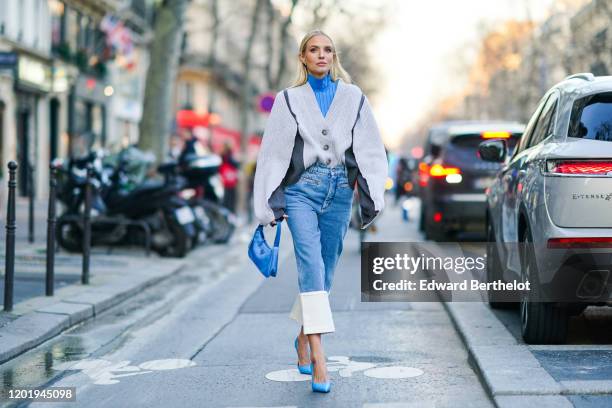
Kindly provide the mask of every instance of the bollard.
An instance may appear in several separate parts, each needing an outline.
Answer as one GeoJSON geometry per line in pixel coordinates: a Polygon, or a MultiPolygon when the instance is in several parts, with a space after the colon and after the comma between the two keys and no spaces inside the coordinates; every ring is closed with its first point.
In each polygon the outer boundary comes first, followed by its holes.
{"type": "Polygon", "coordinates": [[[8,312],[12,311],[13,305],[14,272],[15,250],[15,232],[16,228],[15,221],[15,200],[16,178],[17,163],[13,161],[8,163],[9,173],[8,191],[9,189],[7,208],[6,238],[5,263],[5,276],[4,299],[4,311],[8,312]]]}
{"type": "Polygon", "coordinates": [[[56,190],[57,184],[56,175],[57,170],[54,164],[50,164],[49,185],[48,219],[47,232],[46,263],[46,281],[45,292],[46,296],[53,296],[54,292],[54,270],[55,248],[56,211],[56,190]]]}
{"type": "Polygon", "coordinates": [[[34,167],[28,163],[27,166],[27,174],[28,196],[29,200],[28,221],[28,239],[29,243],[34,243],[34,181],[34,167]]]}
{"type": "Polygon", "coordinates": [[[91,164],[88,164],[87,169],[87,173],[85,187],[85,198],[83,220],[83,243],[82,274],[82,284],[89,284],[90,251],[91,239],[91,211],[92,187],[91,178],[93,170],[91,164]]]}

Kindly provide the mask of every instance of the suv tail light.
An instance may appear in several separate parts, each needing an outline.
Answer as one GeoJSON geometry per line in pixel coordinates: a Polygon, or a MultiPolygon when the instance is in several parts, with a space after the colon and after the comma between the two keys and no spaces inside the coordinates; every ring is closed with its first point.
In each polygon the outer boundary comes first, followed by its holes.
{"type": "Polygon", "coordinates": [[[547,247],[551,249],[578,248],[612,248],[612,237],[580,237],[576,238],[552,238],[548,240],[547,247]]]}
{"type": "Polygon", "coordinates": [[[612,175],[612,161],[584,161],[572,160],[570,161],[566,160],[550,160],[546,162],[546,170],[549,174],[572,175],[612,175]]]}
{"type": "Polygon", "coordinates": [[[441,164],[433,164],[429,170],[429,175],[432,177],[445,177],[451,175],[460,175],[461,173],[460,169],[456,167],[446,167],[441,164]]]}

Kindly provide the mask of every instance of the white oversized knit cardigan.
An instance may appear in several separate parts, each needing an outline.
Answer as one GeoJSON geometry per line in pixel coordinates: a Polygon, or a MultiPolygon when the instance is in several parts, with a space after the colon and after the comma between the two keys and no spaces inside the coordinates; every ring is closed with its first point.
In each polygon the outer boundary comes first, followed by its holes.
{"type": "Polygon", "coordinates": [[[260,224],[266,225],[283,215],[278,208],[272,208],[269,201],[273,194],[282,193],[284,178],[295,159],[296,153],[303,162],[303,168],[307,168],[317,161],[332,166],[349,161],[356,164],[359,175],[358,180],[351,179],[349,171],[349,181],[355,183],[359,188],[360,202],[362,215],[369,214],[363,224],[369,224],[384,208],[384,198],[385,184],[388,173],[388,164],[384,146],[367,98],[362,101],[362,92],[357,86],[345,83],[339,78],[336,92],[328,112],[324,118],[318,105],[314,92],[308,82],[303,85],[286,89],[291,111],[282,90],[277,94],[269,117],[267,121],[258,156],[254,184],[254,214],[260,224]]]}

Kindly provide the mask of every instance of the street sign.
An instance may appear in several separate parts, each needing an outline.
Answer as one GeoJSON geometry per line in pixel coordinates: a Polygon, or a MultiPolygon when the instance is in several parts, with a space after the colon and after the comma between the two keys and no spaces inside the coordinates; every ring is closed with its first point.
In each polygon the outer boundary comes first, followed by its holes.
{"type": "Polygon", "coordinates": [[[16,52],[11,51],[9,52],[0,52],[0,69],[11,69],[15,67],[16,66],[18,57],[16,52]]]}
{"type": "Polygon", "coordinates": [[[261,112],[267,112],[267,113],[271,112],[275,97],[275,94],[271,93],[266,93],[261,95],[260,95],[258,99],[258,110],[261,112]]]}

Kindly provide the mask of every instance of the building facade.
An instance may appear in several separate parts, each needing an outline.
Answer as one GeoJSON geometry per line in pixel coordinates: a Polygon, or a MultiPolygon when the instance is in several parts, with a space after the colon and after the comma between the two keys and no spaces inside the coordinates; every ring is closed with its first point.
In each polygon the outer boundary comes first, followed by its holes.
{"type": "Polygon", "coordinates": [[[33,185],[37,196],[43,196],[47,193],[49,164],[53,159],[79,156],[96,147],[112,148],[137,138],[136,132],[141,113],[142,97],[147,60],[146,42],[150,36],[151,7],[146,0],[5,0],[0,2],[0,166],[4,175],[8,160],[17,160],[19,164],[18,179],[19,194],[26,195],[29,186],[28,167],[33,169],[33,185]]]}

